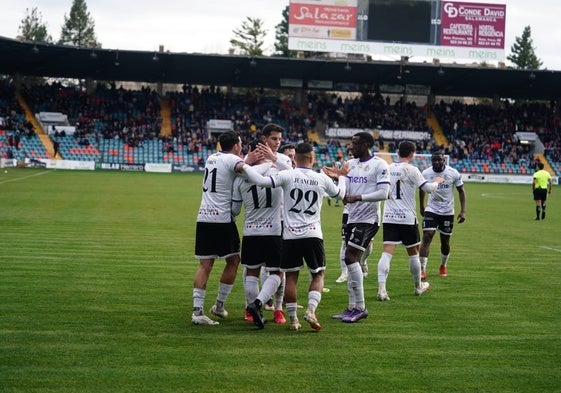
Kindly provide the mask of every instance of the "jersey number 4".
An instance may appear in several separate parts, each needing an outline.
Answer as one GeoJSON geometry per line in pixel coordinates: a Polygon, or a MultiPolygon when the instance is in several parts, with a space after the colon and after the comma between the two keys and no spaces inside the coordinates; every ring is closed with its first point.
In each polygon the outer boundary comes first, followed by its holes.
{"type": "Polygon", "coordinates": [[[398,180],[395,185],[395,186],[393,190],[395,192],[391,193],[396,197],[393,199],[402,199],[401,196],[401,182],[402,181],[398,180]]]}

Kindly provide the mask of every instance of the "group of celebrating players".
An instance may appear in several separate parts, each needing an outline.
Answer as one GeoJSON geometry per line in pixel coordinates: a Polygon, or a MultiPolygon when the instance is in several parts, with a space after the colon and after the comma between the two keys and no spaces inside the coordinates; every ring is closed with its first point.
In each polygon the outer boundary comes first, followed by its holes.
{"type": "Polygon", "coordinates": [[[425,276],[430,244],[436,231],[440,231],[441,247],[440,276],[446,276],[454,219],[454,187],[458,190],[461,210],[458,216],[459,224],[465,220],[466,200],[460,173],[445,164],[443,153],[432,154],[432,166],[422,172],[410,163],[415,155],[415,144],[405,140],[398,145],[398,161],[390,164],[373,153],[374,139],[369,132],[359,132],[353,136],[349,148],[351,158],[339,166],[324,167],[318,172],[313,169],[315,158],[313,145],[305,142],[283,149],[287,154],[280,153],[283,128],[271,123],[263,127],[260,137],[251,143],[245,159],[241,158],[242,144],[240,137],[231,130],[220,135],[221,150],[209,156],[205,164],[202,198],[197,218],[195,254],[200,264],[194,279],[192,323],[199,325],[215,325],[220,324],[203,313],[206,287],[215,259],[224,258],[226,263],[220,279],[216,302],[210,309],[211,314],[220,318],[228,317],[224,304],[233,287],[240,261],[244,269],[244,289],[246,301],[246,319],[262,329],[265,325],[262,308],[274,297],[274,322],[287,323],[283,309],[285,304],[290,330],[300,330],[301,326],[298,316],[297,285],[300,270],[307,266],[310,278],[307,301],[303,318],[316,332],[322,329],[316,314],[323,292],[326,260],[320,216],[324,196],[341,199],[345,205],[341,259],[345,261],[339,282],[346,281],[348,288],[348,304],[342,312],[331,317],[346,323],[355,323],[368,316],[364,292],[364,255],[381,225],[383,229],[383,248],[378,264],[378,301],[390,301],[386,285],[392,257],[397,245],[404,244],[409,257],[409,266],[414,285],[414,295],[421,296],[431,287],[425,276]],[[245,208],[242,242],[239,237],[234,217],[241,213],[243,204],[245,208]],[[421,240],[416,210],[417,188],[419,193],[423,232],[421,240]]]}

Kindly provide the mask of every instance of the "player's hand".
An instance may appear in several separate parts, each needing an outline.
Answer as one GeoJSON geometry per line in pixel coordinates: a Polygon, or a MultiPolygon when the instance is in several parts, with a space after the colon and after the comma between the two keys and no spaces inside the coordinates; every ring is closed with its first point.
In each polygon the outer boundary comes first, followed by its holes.
{"type": "Polygon", "coordinates": [[[324,165],[322,168],[323,172],[328,176],[333,179],[338,179],[339,175],[338,168],[337,169],[333,163],[332,167],[329,167],[324,165]]]}
{"type": "Polygon", "coordinates": [[[332,163],[332,167],[323,166],[322,169],[326,175],[328,175],[330,178],[337,179],[341,176],[346,176],[349,170],[349,168],[348,164],[338,167],[336,163],[332,163]]]}
{"type": "Polygon", "coordinates": [[[458,223],[463,223],[465,220],[465,212],[460,212],[458,216],[458,223]]]}
{"type": "Polygon", "coordinates": [[[350,170],[350,166],[348,162],[344,162],[341,166],[339,170],[340,170],[340,176],[347,176],[350,170]]]}
{"type": "Polygon", "coordinates": [[[344,204],[353,203],[361,200],[360,195],[345,195],[343,202],[344,204]]]}
{"type": "Polygon", "coordinates": [[[258,150],[262,154],[264,158],[270,160],[274,162],[276,161],[276,156],[275,154],[269,146],[265,144],[260,143],[256,146],[256,150],[258,150]]]}
{"type": "Polygon", "coordinates": [[[440,177],[436,177],[433,179],[433,183],[434,182],[438,184],[440,184],[444,182],[444,178],[440,177]]]}
{"type": "Polygon", "coordinates": [[[248,165],[252,165],[256,162],[262,160],[264,157],[262,153],[257,149],[256,149],[252,151],[249,147],[249,151],[245,159],[245,161],[248,165]]]}

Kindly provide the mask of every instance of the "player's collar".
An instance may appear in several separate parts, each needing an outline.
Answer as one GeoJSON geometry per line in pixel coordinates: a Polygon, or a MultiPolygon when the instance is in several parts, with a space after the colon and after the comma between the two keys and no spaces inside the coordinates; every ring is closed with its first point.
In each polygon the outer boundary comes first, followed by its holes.
{"type": "Polygon", "coordinates": [[[359,162],[366,162],[370,160],[376,156],[374,155],[370,155],[367,159],[363,160],[361,159],[363,158],[359,158],[359,162]]]}

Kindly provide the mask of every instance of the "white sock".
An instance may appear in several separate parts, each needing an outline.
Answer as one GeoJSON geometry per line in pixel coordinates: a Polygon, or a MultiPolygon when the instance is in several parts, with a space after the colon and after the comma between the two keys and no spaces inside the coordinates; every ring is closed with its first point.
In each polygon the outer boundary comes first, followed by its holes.
{"type": "Polygon", "coordinates": [[[286,275],[282,273],[282,277],[281,282],[276,292],[275,293],[275,305],[274,303],[275,310],[282,310],[283,306],[286,281],[286,275]]]}
{"type": "Polygon", "coordinates": [[[197,288],[193,288],[193,306],[194,308],[198,308],[202,310],[204,309],[204,302],[206,294],[206,290],[197,288]]]}
{"type": "Polygon", "coordinates": [[[287,313],[291,321],[296,321],[298,320],[297,313],[297,303],[286,303],[286,307],[287,313]]]}
{"type": "Polygon", "coordinates": [[[450,256],[450,254],[447,255],[441,254],[441,266],[446,266],[449,258],[450,256]]]}
{"type": "Polygon", "coordinates": [[[354,292],[352,280],[351,280],[349,276],[347,282],[348,298],[349,300],[348,309],[351,310],[356,307],[356,303],[355,292],[354,292]]]}
{"type": "Polygon", "coordinates": [[[281,278],[275,274],[270,274],[267,278],[263,284],[262,283],[262,288],[257,297],[262,303],[266,303],[273,295],[277,290],[281,282],[281,278]]]}
{"type": "Polygon", "coordinates": [[[340,250],[340,261],[341,275],[346,275],[348,274],[347,270],[347,266],[345,262],[346,244],[344,239],[342,242],[342,244],[340,250]]]}
{"type": "Polygon", "coordinates": [[[383,252],[378,263],[378,276],[379,292],[386,292],[386,284],[387,278],[389,274],[390,268],[390,263],[392,258],[392,254],[387,253],[383,252]]]}
{"type": "Polygon", "coordinates": [[[219,287],[219,289],[217,299],[217,305],[221,308],[223,307],[225,302],[227,298],[231,292],[233,287],[233,285],[220,282],[219,287]]]}
{"type": "Polygon", "coordinates": [[[418,255],[412,255],[414,256],[409,256],[409,264],[410,272],[413,278],[414,283],[416,288],[419,288],[421,284],[421,267],[418,255]]]}
{"type": "Polygon", "coordinates": [[[359,262],[355,262],[347,266],[348,270],[348,280],[350,283],[350,287],[354,293],[355,307],[360,309],[364,309],[365,307],[364,291],[363,282],[364,279],[361,267],[359,262]]]}
{"type": "Polygon", "coordinates": [[[307,310],[314,314],[321,300],[322,295],[321,292],[315,291],[309,291],[308,296],[308,303],[307,310]]]}
{"type": "Polygon", "coordinates": [[[252,276],[247,276],[245,277],[244,286],[244,290],[247,304],[249,304],[253,302],[257,297],[259,293],[258,277],[252,276]]]}

